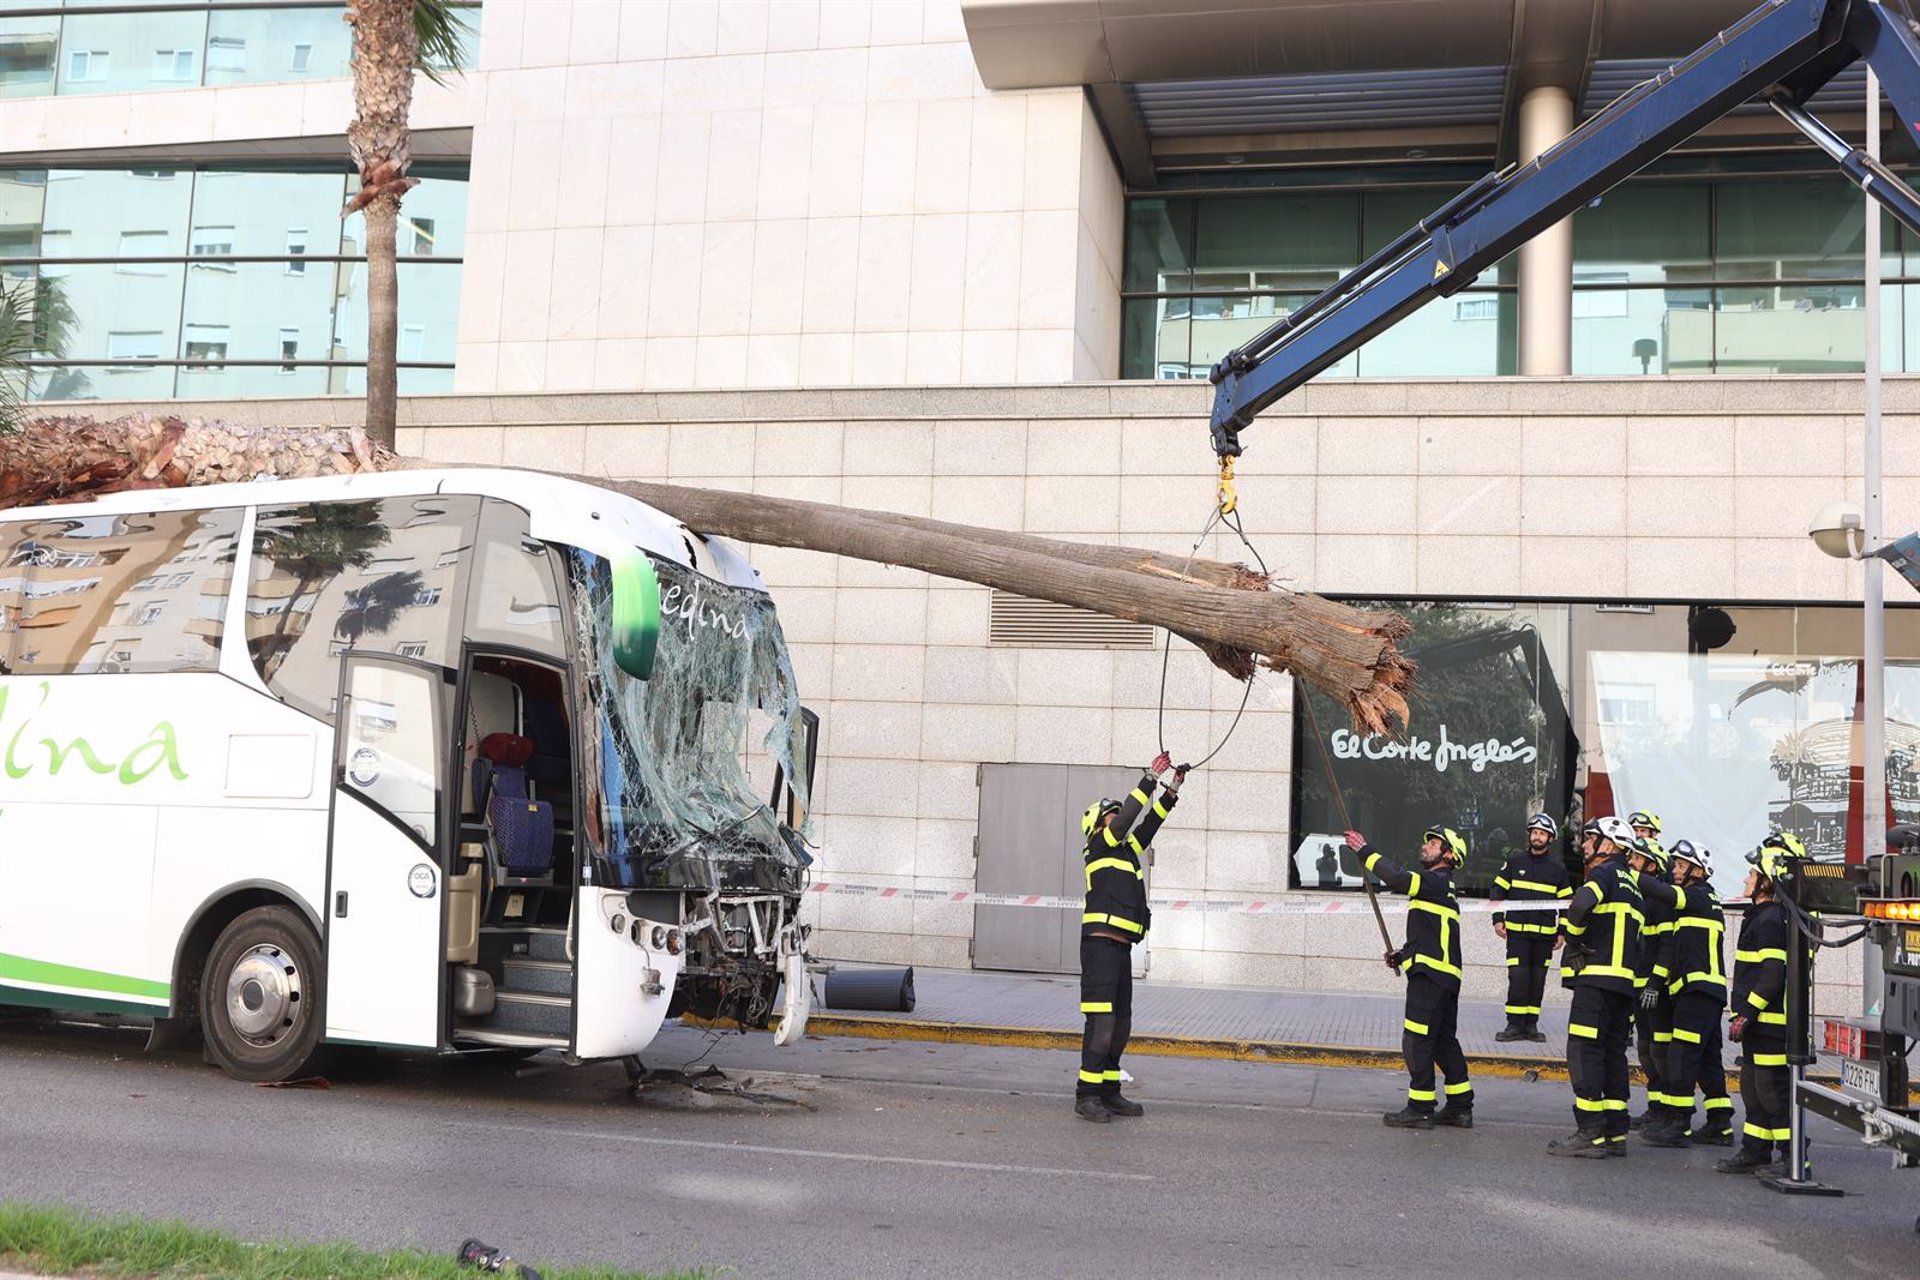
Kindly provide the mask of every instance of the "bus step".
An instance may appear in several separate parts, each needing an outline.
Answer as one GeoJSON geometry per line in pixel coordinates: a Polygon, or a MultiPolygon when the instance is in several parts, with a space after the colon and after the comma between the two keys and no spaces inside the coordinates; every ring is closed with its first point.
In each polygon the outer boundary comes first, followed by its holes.
{"type": "Polygon", "coordinates": [[[525,931],[528,957],[534,959],[567,962],[569,958],[567,952],[568,931],[564,928],[533,928],[525,931]]]}
{"type": "Polygon", "coordinates": [[[572,966],[564,960],[546,960],[517,956],[503,957],[505,985],[510,990],[570,995],[572,987],[572,966]]]}
{"type": "Polygon", "coordinates": [[[565,1037],[571,1033],[572,1001],[569,995],[502,988],[495,991],[496,1007],[486,1024],[489,1029],[524,1032],[565,1037]]]}
{"type": "Polygon", "coordinates": [[[568,1037],[499,1030],[491,1028],[476,1028],[460,1027],[455,1030],[453,1037],[456,1044],[522,1049],[566,1049],[569,1045],[568,1037]]]}

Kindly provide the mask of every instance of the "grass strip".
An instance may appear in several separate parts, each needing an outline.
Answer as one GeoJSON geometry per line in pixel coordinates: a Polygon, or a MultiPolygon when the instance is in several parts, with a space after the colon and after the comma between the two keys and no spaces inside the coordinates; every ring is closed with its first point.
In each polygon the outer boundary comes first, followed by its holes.
{"type": "MultiPolygon", "coordinates": [[[[72,1275],[162,1278],[166,1280],[478,1280],[480,1273],[455,1263],[451,1244],[444,1254],[431,1254],[415,1249],[380,1252],[341,1243],[246,1242],[232,1235],[179,1222],[96,1216],[72,1208],[0,1202],[0,1270],[72,1275]]],[[[702,1272],[643,1273],[605,1267],[548,1267],[524,1258],[548,1280],[706,1280],[702,1272]]]]}

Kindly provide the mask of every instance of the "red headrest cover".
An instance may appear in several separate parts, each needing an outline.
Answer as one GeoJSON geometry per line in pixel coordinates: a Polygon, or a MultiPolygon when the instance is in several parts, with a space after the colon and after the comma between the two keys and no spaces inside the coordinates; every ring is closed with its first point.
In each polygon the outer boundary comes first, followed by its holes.
{"type": "Polygon", "coordinates": [[[508,733],[491,733],[482,738],[478,748],[479,754],[497,766],[520,768],[527,764],[534,752],[534,743],[529,737],[508,733]]]}

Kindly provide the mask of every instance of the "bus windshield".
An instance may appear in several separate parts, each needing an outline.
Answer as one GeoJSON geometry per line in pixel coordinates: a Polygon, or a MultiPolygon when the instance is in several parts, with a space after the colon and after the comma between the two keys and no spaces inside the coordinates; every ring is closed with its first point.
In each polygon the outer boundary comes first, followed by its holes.
{"type": "Polygon", "coordinates": [[[802,839],[807,823],[803,810],[794,832],[769,805],[776,769],[802,801],[807,794],[800,702],[790,658],[771,600],[761,592],[727,586],[681,566],[654,559],[660,583],[662,624],[653,674],[643,683],[618,668],[612,652],[612,568],[605,558],[575,549],[569,555],[587,732],[584,736],[589,830],[599,854],[599,882],[613,888],[739,888],[794,891],[806,856],[802,839]]]}

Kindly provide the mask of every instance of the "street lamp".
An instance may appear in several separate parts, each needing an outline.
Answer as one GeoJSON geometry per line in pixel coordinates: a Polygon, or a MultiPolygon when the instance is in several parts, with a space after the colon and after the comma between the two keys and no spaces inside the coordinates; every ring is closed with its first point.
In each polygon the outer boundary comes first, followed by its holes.
{"type": "Polygon", "coordinates": [[[1809,526],[1809,535],[1823,553],[1834,558],[1858,560],[1865,555],[1865,515],[1860,505],[1844,500],[1837,500],[1822,507],[1809,526]]]}

